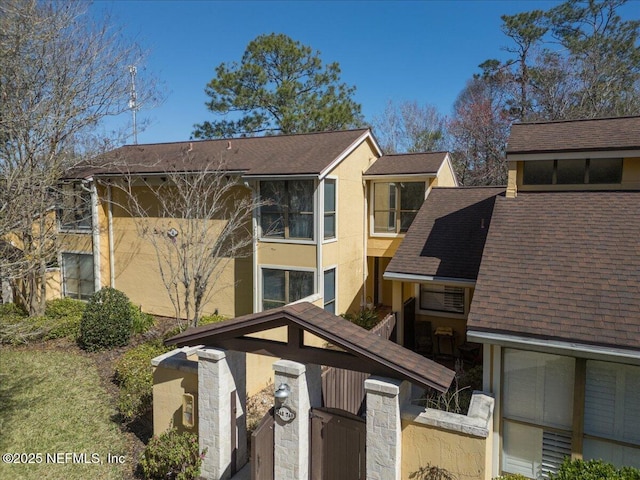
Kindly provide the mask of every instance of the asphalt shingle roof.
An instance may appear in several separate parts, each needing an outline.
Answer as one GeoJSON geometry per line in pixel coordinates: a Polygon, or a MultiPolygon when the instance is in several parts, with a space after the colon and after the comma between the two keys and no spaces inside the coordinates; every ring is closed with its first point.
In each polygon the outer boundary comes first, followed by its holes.
{"type": "Polygon", "coordinates": [[[400,175],[423,174],[436,174],[446,157],[447,152],[426,152],[424,153],[398,154],[386,155],[379,158],[365,173],[365,175],[400,175]]]}
{"type": "Polygon", "coordinates": [[[396,376],[425,387],[432,387],[444,392],[450,386],[455,372],[439,364],[352,323],[321,308],[306,302],[302,302],[259,313],[251,314],[189,330],[167,340],[167,344],[174,344],[178,346],[216,345],[216,338],[227,338],[270,329],[283,324],[294,324],[344,350],[366,360],[372,365],[371,372],[389,375],[390,371],[396,376]]]}
{"type": "Polygon", "coordinates": [[[604,192],[573,192],[519,193],[517,198],[497,198],[477,282],[468,322],[469,330],[511,334],[610,347],[637,349],[640,345],[640,191],[608,191],[604,192]]]}
{"type": "Polygon", "coordinates": [[[361,137],[367,133],[368,129],[303,134],[193,141],[136,145],[126,145],[101,156],[95,161],[93,166],[74,173],[76,177],[85,176],[130,173],[161,173],[169,171],[198,171],[205,167],[224,165],[225,170],[241,172],[247,175],[316,175],[320,173],[361,137]]]}
{"type": "Polygon", "coordinates": [[[504,187],[437,187],[432,189],[413,222],[402,243],[384,273],[391,273],[446,277],[474,280],[477,275],[487,234],[490,225],[495,198],[505,192],[504,187]]]}
{"type": "Polygon", "coordinates": [[[625,150],[640,149],[640,116],[599,119],[513,124],[511,129],[507,147],[507,155],[521,153],[544,153],[580,151],[619,150],[625,150]]]}

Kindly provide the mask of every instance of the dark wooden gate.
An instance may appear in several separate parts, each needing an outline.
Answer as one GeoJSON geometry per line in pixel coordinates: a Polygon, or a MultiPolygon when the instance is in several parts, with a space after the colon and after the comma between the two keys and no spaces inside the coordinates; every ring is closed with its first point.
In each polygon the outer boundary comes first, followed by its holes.
{"type": "Polygon", "coordinates": [[[315,408],[311,412],[311,480],[366,480],[366,458],[365,454],[366,438],[366,422],[361,418],[340,410],[315,408]]]}
{"type": "Polygon", "coordinates": [[[251,435],[251,480],[274,480],[274,413],[272,408],[263,418],[258,426],[251,435]]]}

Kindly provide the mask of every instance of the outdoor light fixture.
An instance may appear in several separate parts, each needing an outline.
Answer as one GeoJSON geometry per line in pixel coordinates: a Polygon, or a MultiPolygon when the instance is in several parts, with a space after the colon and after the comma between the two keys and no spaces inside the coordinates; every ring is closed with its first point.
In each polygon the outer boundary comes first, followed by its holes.
{"type": "Polygon", "coordinates": [[[278,405],[283,406],[290,394],[290,388],[286,383],[282,383],[275,392],[274,395],[276,401],[278,405]]]}

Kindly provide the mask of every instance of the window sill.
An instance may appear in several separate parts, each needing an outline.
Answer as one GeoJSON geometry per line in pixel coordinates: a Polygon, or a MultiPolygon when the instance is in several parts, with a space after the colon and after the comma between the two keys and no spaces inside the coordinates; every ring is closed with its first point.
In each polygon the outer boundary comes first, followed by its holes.
{"type": "Polygon", "coordinates": [[[316,244],[315,240],[296,239],[288,238],[280,238],[262,237],[258,238],[258,242],[267,243],[295,244],[310,245],[314,245],[316,244]]]}

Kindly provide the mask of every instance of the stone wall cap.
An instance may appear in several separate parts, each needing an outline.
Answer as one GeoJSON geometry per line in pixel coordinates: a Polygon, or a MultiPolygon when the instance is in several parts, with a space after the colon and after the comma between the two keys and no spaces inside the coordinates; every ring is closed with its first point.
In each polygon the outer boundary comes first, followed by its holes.
{"type": "Polygon", "coordinates": [[[218,361],[223,360],[226,356],[226,352],[222,350],[218,349],[210,348],[205,348],[197,350],[197,354],[199,359],[204,359],[218,361]]]}
{"type": "Polygon", "coordinates": [[[274,362],[272,366],[273,370],[278,373],[287,375],[292,376],[299,376],[305,373],[306,369],[305,365],[297,362],[286,360],[279,360],[274,362]]]}
{"type": "Polygon", "coordinates": [[[392,396],[398,395],[400,391],[400,385],[402,384],[402,380],[388,378],[382,377],[373,376],[364,381],[364,387],[366,392],[379,393],[387,395],[392,396]]]}

